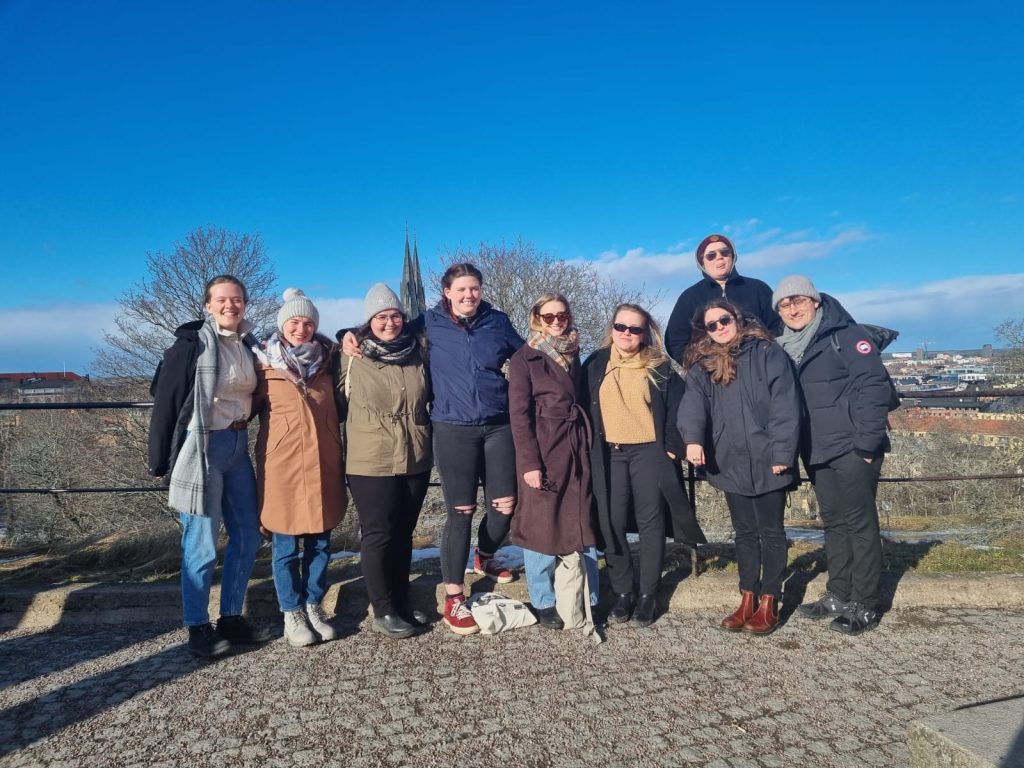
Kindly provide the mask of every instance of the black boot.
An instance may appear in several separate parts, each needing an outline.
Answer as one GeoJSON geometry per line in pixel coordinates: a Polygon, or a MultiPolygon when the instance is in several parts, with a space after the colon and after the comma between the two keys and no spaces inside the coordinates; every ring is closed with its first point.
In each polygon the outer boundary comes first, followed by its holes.
{"type": "Polygon", "coordinates": [[[374,618],[373,623],[373,629],[378,632],[394,639],[404,639],[410,637],[416,633],[417,628],[397,614],[388,614],[383,616],[374,618]]]}
{"type": "Polygon", "coordinates": [[[429,617],[426,612],[413,607],[407,603],[399,603],[396,607],[396,613],[408,623],[419,629],[429,626],[429,617]]]}
{"type": "Polygon", "coordinates": [[[641,594],[632,618],[632,624],[639,627],[646,627],[654,622],[656,609],[656,595],[645,595],[641,594]]]}
{"type": "Polygon", "coordinates": [[[564,623],[558,614],[556,607],[553,606],[548,608],[542,608],[534,609],[540,625],[551,629],[560,630],[564,628],[564,623]]]}
{"type": "Polygon", "coordinates": [[[189,638],[187,644],[187,649],[194,655],[206,658],[218,657],[227,653],[231,650],[231,643],[222,637],[218,633],[210,623],[188,627],[189,638]]]}
{"type": "Polygon", "coordinates": [[[255,645],[267,643],[275,636],[267,630],[262,629],[253,625],[240,615],[228,616],[220,616],[217,622],[217,634],[234,644],[255,645]]]}
{"type": "Polygon", "coordinates": [[[622,623],[629,620],[633,613],[635,604],[635,597],[633,593],[616,594],[616,599],[608,615],[607,620],[610,623],[622,623]]]}

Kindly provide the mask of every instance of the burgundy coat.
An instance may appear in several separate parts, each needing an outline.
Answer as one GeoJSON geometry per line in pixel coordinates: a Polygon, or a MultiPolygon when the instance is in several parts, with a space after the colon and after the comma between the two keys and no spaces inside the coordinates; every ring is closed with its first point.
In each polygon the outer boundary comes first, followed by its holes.
{"type": "Polygon", "coordinates": [[[524,345],[510,358],[509,377],[509,412],[516,453],[518,488],[517,504],[511,523],[511,542],[531,550],[550,555],[562,555],[581,551],[595,544],[592,522],[592,501],[589,453],[591,439],[589,422],[583,406],[577,399],[580,365],[577,358],[568,372],[546,354],[524,345]],[[543,472],[546,487],[535,489],[524,484],[523,473],[537,469],[543,472]]]}

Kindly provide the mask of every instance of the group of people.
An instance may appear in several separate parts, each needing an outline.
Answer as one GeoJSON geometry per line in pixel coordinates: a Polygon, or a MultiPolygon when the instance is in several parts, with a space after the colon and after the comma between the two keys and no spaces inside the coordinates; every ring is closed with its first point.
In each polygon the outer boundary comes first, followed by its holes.
{"type": "Polygon", "coordinates": [[[706,542],[681,479],[684,460],[699,468],[726,497],[736,535],[741,604],[721,625],[761,635],[777,628],[785,564],[784,497],[797,478],[798,451],[814,484],[825,529],[829,580],[824,598],[800,608],[810,618],[832,617],[834,628],[855,635],[875,625],[881,548],[874,497],[886,441],[889,381],[870,337],[833,298],[821,293],[802,275],[783,279],[776,290],[735,272],[736,252],[727,237],[712,234],[697,247],[696,260],[705,277],[681,295],[663,336],[647,309],[627,302],[612,309],[602,345],[583,360],[570,302],[560,293],[543,293],[533,305],[525,341],[504,312],[483,300],[484,275],[470,263],[453,264],[442,276],[440,302],[416,318],[408,317],[397,294],[379,282],[364,297],[364,324],[330,339],[318,332],[319,312],[301,290],[286,290],[273,335],[261,343],[245,318],[246,288],[232,275],[216,276],[205,288],[206,319],[183,324],[154,376],[150,456],[151,474],[169,478],[169,504],[182,519],[182,608],[191,652],[219,656],[236,644],[264,642],[268,636],[242,616],[243,599],[261,537],[271,541],[274,582],[288,643],[299,648],[337,636],[323,609],[331,533],[346,512],[346,481],[360,521],[362,568],[376,631],[395,639],[411,637],[429,621],[408,599],[413,537],[433,466],[437,467],[447,512],[440,539],[444,625],[461,636],[480,631],[464,593],[467,569],[503,584],[517,577],[495,554],[506,540],[522,547],[529,598],[541,626],[563,628],[556,598],[556,569],[568,562],[582,564],[585,603],[598,605],[598,550],[603,551],[613,597],[606,620],[643,627],[655,621],[667,537],[692,544],[706,542]],[[219,619],[211,624],[208,604],[221,522],[227,531],[219,619]],[[260,418],[253,465],[248,451],[247,423],[260,418]],[[471,549],[479,486],[483,499],[475,549],[471,549]],[[630,531],[639,533],[639,561],[634,568],[630,531]]]}

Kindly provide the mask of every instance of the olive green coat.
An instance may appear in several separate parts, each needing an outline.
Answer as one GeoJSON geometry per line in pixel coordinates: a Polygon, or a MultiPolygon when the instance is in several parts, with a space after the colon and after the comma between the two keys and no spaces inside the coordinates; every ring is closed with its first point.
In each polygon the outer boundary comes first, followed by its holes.
{"type": "Polygon", "coordinates": [[[429,471],[432,465],[431,430],[428,406],[431,394],[425,359],[425,351],[420,346],[406,364],[387,364],[366,358],[342,357],[337,387],[340,412],[344,425],[347,453],[346,470],[349,475],[372,476],[410,475],[429,471]]]}

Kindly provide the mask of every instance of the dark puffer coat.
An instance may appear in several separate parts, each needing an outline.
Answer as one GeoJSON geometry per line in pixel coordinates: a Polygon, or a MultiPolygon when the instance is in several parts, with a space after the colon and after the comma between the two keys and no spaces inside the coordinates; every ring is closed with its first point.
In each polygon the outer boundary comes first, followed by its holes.
{"type": "MultiPolygon", "coordinates": [[[[650,382],[651,403],[657,444],[661,448],[664,460],[659,468],[659,488],[668,507],[669,516],[666,522],[666,533],[679,542],[694,543],[706,543],[706,538],[698,522],[692,505],[684,490],[680,463],[685,451],[676,424],[676,413],[682,398],[684,382],[667,359],[655,371],[658,383],[650,382]],[[675,462],[667,456],[668,451],[679,458],[675,462]]],[[[610,349],[606,347],[598,350],[589,356],[583,367],[581,398],[586,398],[594,435],[591,448],[591,474],[597,513],[605,526],[610,527],[610,492],[609,488],[610,450],[604,436],[599,394],[610,356],[610,349]]]]}
{"type": "Polygon", "coordinates": [[[583,406],[577,401],[577,387],[580,376],[580,364],[576,358],[568,372],[545,353],[525,345],[510,359],[509,378],[509,412],[515,448],[518,485],[517,505],[511,523],[511,542],[544,554],[563,555],[584,550],[596,543],[591,519],[593,499],[590,482],[590,426],[583,406]],[[525,484],[523,473],[541,469],[547,486],[536,490],[525,484]]]}
{"type": "Polygon", "coordinates": [[[706,276],[683,292],[678,299],[666,327],[665,342],[668,354],[677,361],[681,361],[692,334],[692,322],[694,314],[712,300],[724,298],[741,309],[746,317],[756,319],[775,337],[782,332],[783,326],[779,316],[772,307],[772,290],[767,284],[759,280],[741,276],[734,270],[728,279],[724,288],[712,278],[706,276]]]}
{"type": "Polygon", "coordinates": [[[888,375],[871,335],[855,322],[837,300],[826,294],[821,294],[821,324],[796,367],[806,412],[801,444],[801,453],[807,465],[822,464],[854,450],[862,457],[876,457],[890,450],[887,428],[892,392],[888,375]]]}
{"type": "Polygon", "coordinates": [[[761,339],[748,338],[743,341],[735,358],[737,377],[727,386],[714,383],[709,373],[696,364],[687,373],[686,391],[678,415],[677,423],[685,444],[701,444],[705,453],[705,473],[710,484],[720,490],[747,496],[757,496],[788,487],[796,479],[793,471],[779,476],[772,473],[772,465],[784,465],[795,469],[800,429],[800,402],[792,361],[778,344],[761,339]]]}

